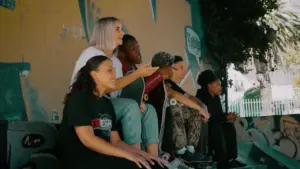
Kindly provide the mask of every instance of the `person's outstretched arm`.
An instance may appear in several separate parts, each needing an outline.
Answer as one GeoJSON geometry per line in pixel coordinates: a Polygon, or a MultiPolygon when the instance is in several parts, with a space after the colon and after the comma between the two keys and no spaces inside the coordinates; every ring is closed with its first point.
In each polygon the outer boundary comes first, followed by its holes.
{"type": "Polygon", "coordinates": [[[155,72],[157,71],[158,67],[149,67],[149,65],[144,65],[140,67],[137,70],[130,74],[123,77],[117,79],[116,82],[116,87],[114,89],[110,89],[112,88],[106,90],[105,93],[111,93],[119,90],[123,88],[128,85],[134,81],[138,78],[142,77],[146,77],[151,75],[155,72]]]}

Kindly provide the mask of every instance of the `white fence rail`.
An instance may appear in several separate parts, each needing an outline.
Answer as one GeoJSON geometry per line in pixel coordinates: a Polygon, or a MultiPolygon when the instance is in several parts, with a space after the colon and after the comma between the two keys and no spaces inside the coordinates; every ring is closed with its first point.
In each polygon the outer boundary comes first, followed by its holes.
{"type": "Polygon", "coordinates": [[[286,100],[268,100],[254,99],[242,99],[235,101],[228,104],[229,108],[229,112],[235,112],[241,117],[253,117],[264,116],[283,115],[300,114],[300,99],[286,100]]]}

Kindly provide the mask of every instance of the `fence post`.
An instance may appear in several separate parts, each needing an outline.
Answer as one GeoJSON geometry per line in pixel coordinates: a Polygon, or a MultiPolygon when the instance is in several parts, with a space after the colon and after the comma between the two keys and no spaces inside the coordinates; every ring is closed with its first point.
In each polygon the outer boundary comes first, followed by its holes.
{"type": "Polygon", "coordinates": [[[240,109],[240,117],[245,117],[244,103],[244,100],[242,99],[240,99],[239,103],[240,107],[239,105],[240,109]]]}

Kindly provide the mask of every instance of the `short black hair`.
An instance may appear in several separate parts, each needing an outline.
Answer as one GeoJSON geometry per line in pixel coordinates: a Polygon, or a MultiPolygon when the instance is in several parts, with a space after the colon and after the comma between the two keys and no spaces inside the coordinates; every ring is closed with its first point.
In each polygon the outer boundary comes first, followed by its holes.
{"type": "Polygon", "coordinates": [[[183,58],[182,57],[178,55],[174,55],[174,64],[178,63],[179,62],[183,61],[183,58]]]}
{"type": "Polygon", "coordinates": [[[211,70],[206,70],[202,72],[198,77],[197,81],[198,83],[201,87],[202,88],[207,88],[207,85],[210,84],[219,79],[217,75],[211,70]]]}
{"type": "Polygon", "coordinates": [[[122,41],[122,45],[119,46],[120,51],[121,50],[124,50],[126,45],[132,45],[132,44],[137,42],[136,38],[134,36],[127,34],[125,34],[122,39],[123,43],[122,41]]]}

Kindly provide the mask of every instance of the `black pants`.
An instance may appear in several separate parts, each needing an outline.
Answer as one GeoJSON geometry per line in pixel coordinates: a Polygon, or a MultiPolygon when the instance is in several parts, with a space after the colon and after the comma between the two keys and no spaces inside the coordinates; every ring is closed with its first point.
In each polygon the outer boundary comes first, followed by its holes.
{"type": "MultiPolygon", "coordinates": [[[[169,106],[166,110],[165,123],[164,134],[162,142],[162,150],[165,152],[169,152],[167,153],[173,154],[173,152],[175,149],[175,145],[173,141],[173,116],[172,111],[170,107],[169,106]]],[[[159,123],[160,124],[161,120],[159,123]]]]}
{"type": "Polygon", "coordinates": [[[237,148],[236,131],[233,123],[223,123],[219,124],[209,124],[209,134],[208,132],[209,138],[209,146],[214,152],[214,157],[213,157],[216,161],[225,162],[226,162],[231,159],[236,159],[237,157],[237,148]]]}
{"type": "MultiPolygon", "coordinates": [[[[86,158],[79,160],[74,160],[64,163],[62,163],[61,169],[140,169],[135,163],[125,159],[121,158],[103,155],[100,155],[100,154],[92,158],[86,158]]],[[[167,167],[162,168],[159,164],[151,165],[150,163],[151,168],[154,169],[167,169],[167,167]]],[[[145,167],[142,168],[145,169],[145,167]]]]}
{"type": "Polygon", "coordinates": [[[208,123],[206,122],[201,121],[200,128],[200,136],[198,144],[197,148],[196,146],[196,151],[202,154],[209,154],[207,147],[208,149],[208,123]]]}

